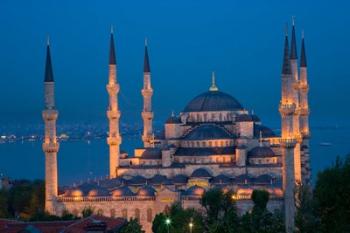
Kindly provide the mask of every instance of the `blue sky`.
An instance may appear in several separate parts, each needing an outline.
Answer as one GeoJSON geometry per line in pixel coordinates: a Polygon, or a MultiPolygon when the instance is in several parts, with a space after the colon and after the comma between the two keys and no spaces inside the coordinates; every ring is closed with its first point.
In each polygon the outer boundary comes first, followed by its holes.
{"type": "Polygon", "coordinates": [[[278,0],[262,1],[197,1],[193,0],[105,1],[90,0],[72,1],[65,0],[55,1],[33,1],[0,0],[0,122],[41,122],[41,111],[43,107],[43,81],[46,37],[49,33],[51,39],[54,74],[56,82],[56,98],[61,122],[93,121],[106,122],[107,93],[105,86],[107,82],[109,33],[111,24],[115,26],[119,80],[121,87],[120,99],[122,115],[122,121],[129,122],[141,120],[140,114],[142,101],[141,96],[144,37],[148,39],[154,94],[153,103],[156,120],[163,121],[172,110],[179,113],[190,99],[209,88],[211,72],[215,71],[219,88],[235,97],[248,109],[252,109],[266,122],[271,122],[279,119],[278,106],[280,95],[280,75],[282,59],[284,28],[286,22],[291,22],[291,17],[295,15],[298,39],[300,39],[301,29],[305,30],[307,56],[308,56],[312,124],[336,121],[342,122],[349,118],[350,112],[348,105],[350,98],[348,92],[350,81],[349,57],[350,53],[350,1],[282,1],[278,0]]]}

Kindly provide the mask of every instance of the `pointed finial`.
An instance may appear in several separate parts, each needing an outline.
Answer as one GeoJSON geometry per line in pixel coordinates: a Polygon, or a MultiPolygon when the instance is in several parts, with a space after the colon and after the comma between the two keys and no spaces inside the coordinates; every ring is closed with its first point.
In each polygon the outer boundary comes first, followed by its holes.
{"type": "Polygon", "coordinates": [[[218,86],[217,88],[216,83],[215,72],[212,72],[212,81],[211,79],[212,83],[209,89],[211,91],[218,91],[218,86]]]}
{"type": "Polygon", "coordinates": [[[112,34],[114,34],[114,29],[113,25],[111,25],[110,32],[112,34]]]}
{"type": "Polygon", "coordinates": [[[304,40],[304,35],[305,37],[304,32],[304,28],[301,33],[302,40],[303,38],[304,40]]]}
{"type": "Polygon", "coordinates": [[[50,36],[48,34],[47,39],[47,46],[50,46],[50,36]]]}
{"type": "Polygon", "coordinates": [[[292,25],[295,26],[295,16],[292,16],[292,25]]]}
{"type": "Polygon", "coordinates": [[[297,49],[296,40],[295,23],[295,18],[293,15],[292,20],[292,27],[291,42],[290,59],[295,59],[299,58],[297,56],[297,49]]]}
{"type": "Polygon", "coordinates": [[[252,109],[251,112],[252,115],[254,115],[254,109],[252,109]]]}
{"type": "Polygon", "coordinates": [[[288,37],[288,23],[285,23],[285,36],[288,37]]]}
{"type": "Polygon", "coordinates": [[[171,117],[175,117],[175,113],[174,110],[172,110],[171,115],[171,117]]]}
{"type": "Polygon", "coordinates": [[[260,129],[259,134],[259,146],[262,147],[263,146],[262,143],[262,132],[260,129]]]}
{"type": "Polygon", "coordinates": [[[148,45],[148,41],[146,36],[145,39],[144,43],[147,48],[148,45]]]}

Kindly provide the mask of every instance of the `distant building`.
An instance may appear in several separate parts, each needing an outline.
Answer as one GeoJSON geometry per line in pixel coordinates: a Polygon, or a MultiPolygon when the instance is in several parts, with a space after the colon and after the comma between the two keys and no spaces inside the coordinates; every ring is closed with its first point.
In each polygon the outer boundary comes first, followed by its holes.
{"type": "Polygon", "coordinates": [[[145,45],[143,88],[141,92],[144,102],[142,111],[143,127],[142,139],[144,146],[135,150],[132,156],[120,152],[121,138],[119,128],[121,114],[118,103],[119,85],[117,79],[117,63],[112,32],[110,40],[109,73],[107,88],[109,96],[109,105],[107,112],[109,123],[109,134],[107,140],[110,149],[109,172],[110,179],[86,183],[67,189],[62,193],[58,193],[57,166],[57,153],[59,149],[56,134],[56,121],[58,114],[54,99],[54,82],[49,43],[47,47],[47,55],[45,75],[45,109],[43,113],[45,124],[45,136],[43,147],[45,153],[46,189],[46,210],[53,214],[59,215],[66,209],[78,216],[85,207],[92,207],[97,214],[113,217],[138,218],[147,233],[151,233],[151,227],[154,216],[168,208],[173,202],[180,202],[185,208],[189,207],[200,208],[199,200],[208,188],[217,187],[225,191],[234,190],[239,212],[243,213],[253,207],[250,198],[253,189],[263,189],[270,193],[271,199],[268,204],[269,209],[280,209],[284,206],[287,232],[293,232],[294,224],[294,193],[295,183],[308,183],[310,179],[309,146],[309,120],[307,71],[304,39],[303,37],[300,64],[298,68],[297,60],[295,27],[293,23],[291,45],[289,50],[288,34],[285,35],[285,41],[282,71],[282,95],[279,107],[282,121],[281,135],[277,135],[269,128],[262,123],[259,117],[247,111],[237,99],[217,87],[214,72],[209,89],[191,100],[179,115],[173,114],[166,120],[162,135],[154,135],[151,74],[147,43],[145,45]]]}

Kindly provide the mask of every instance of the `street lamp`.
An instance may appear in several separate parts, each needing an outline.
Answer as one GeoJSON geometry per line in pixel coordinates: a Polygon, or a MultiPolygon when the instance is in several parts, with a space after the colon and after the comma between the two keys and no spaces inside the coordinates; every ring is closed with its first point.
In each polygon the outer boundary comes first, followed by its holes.
{"type": "Polygon", "coordinates": [[[167,225],[167,229],[168,233],[169,233],[169,226],[171,223],[171,219],[170,218],[166,218],[165,223],[167,225]]]}
{"type": "Polygon", "coordinates": [[[192,221],[189,223],[190,233],[192,233],[192,230],[194,225],[192,221]]]}

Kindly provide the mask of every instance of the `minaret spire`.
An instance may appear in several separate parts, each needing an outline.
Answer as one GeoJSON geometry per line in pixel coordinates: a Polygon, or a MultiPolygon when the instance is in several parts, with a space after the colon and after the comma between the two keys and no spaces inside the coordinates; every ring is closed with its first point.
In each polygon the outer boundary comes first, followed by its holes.
{"type": "Polygon", "coordinates": [[[216,83],[215,72],[212,72],[212,81],[211,79],[212,82],[211,87],[208,89],[211,91],[218,91],[218,86],[217,88],[216,83]]]}
{"type": "Polygon", "coordinates": [[[44,80],[46,82],[54,82],[54,79],[52,66],[51,57],[50,49],[50,45],[49,36],[47,40],[46,57],[45,73],[44,80]]]}
{"type": "Polygon", "coordinates": [[[143,88],[141,91],[141,93],[143,97],[143,110],[141,116],[142,114],[143,124],[143,133],[142,138],[144,145],[144,147],[152,147],[153,123],[152,101],[153,89],[152,90],[151,79],[151,72],[148,51],[148,46],[147,39],[145,39],[145,47],[144,62],[143,79],[144,83],[143,88]]]}
{"type": "Polygon", "coordinates": [[[287,32],[285,33],[284,48],[283,62],[282,69],[282,74],[289,75],[287,74],[291,74],[291,70],[289,56],[289,45],[288,34],[287,32]]]}
{"type": "Polygon", "coordinates": [[[58,193],[58,186],[57,163],[57,153],[59,149],[59,145],[57,141],[56,132],[56,121],[58,116],[58,112],[55,107],[55,98],[54,89],[55,83],[53,77],[53,73],[50,50],[50,45],[47,41],[46,61],[45,70],[44,87],[45,103],[45,107],[42,112],[42,116],[45,123],[45,130],[44,141],[42,147],[45,154],[45,210],[51,214],[57,214],[55,211],[55,203],[58,193]]]}
{"type": "Polygon", "coordinates": [[[293,15],[292,20],[292,31],[291,46],[290,59],[297,59],[297,48],[296,43],[295,26],[295,18],[293,15]]]}
{"type": "Polygon", "coordinates": [[[109,145],[109,174],[110,178],[115,178],[118,174],[119,163],[120,149],[120,145],[122,141],[119,130],[119,122],[121,114],[119,110],[118,99],[118,95],[120,87],[117,81],[117,69],[115,48],[114,43],[114,39],[113,28],[111,28],[110,42],[109,65],[109,79],[108,83],[106,87],[109,95],[109,106],[107,111],[107,115],[109,122],[109,132],[107,140],[107,144],[109,145]]]}
{"type": "Polygon", "coordinates": [[[302,137],[302,146],[303,150],[301,162],[302,164],[302,182],[308,184],[310,183],[310,176],[311,178],[310,169],[310,163],[309,140],[310,136],[309,121],[309,116],[310,112],[309,109],[308,96],[309,86],[308,82],[307,65],[305,45],[304,33],[302,33],[301,49],[300,66],[300,82],[299,86],[300,94],[300,130],[302,137]]]}
{"type": "Polygon", "coordinates": [[[302,35],[301,48],[300,66],[301,67],[307,67],[307,61],[306,57],[305,44],[304,35],[304,31],[302,31],[302,35]]]}
{"type": "Polygon", "coordinates": [[[296,108],[294,101],[295,94],[294,85],[294,81],[291,66],[291,61],[289,58],[289,51],[288,36],[286,32],[284,42],[284,50],[282,72],[282,92],[280,104],[279,109],[281,116],[281,142],[282,164],[283,169],[282,170],[283,184],[284,200],[285,222],[286,232],[290,233],[294,232],[295,206],[294,192],[295,190],[295,163],[294,158],[296,142],[293,129],[294,123],[294,115],[296,108]]]}

